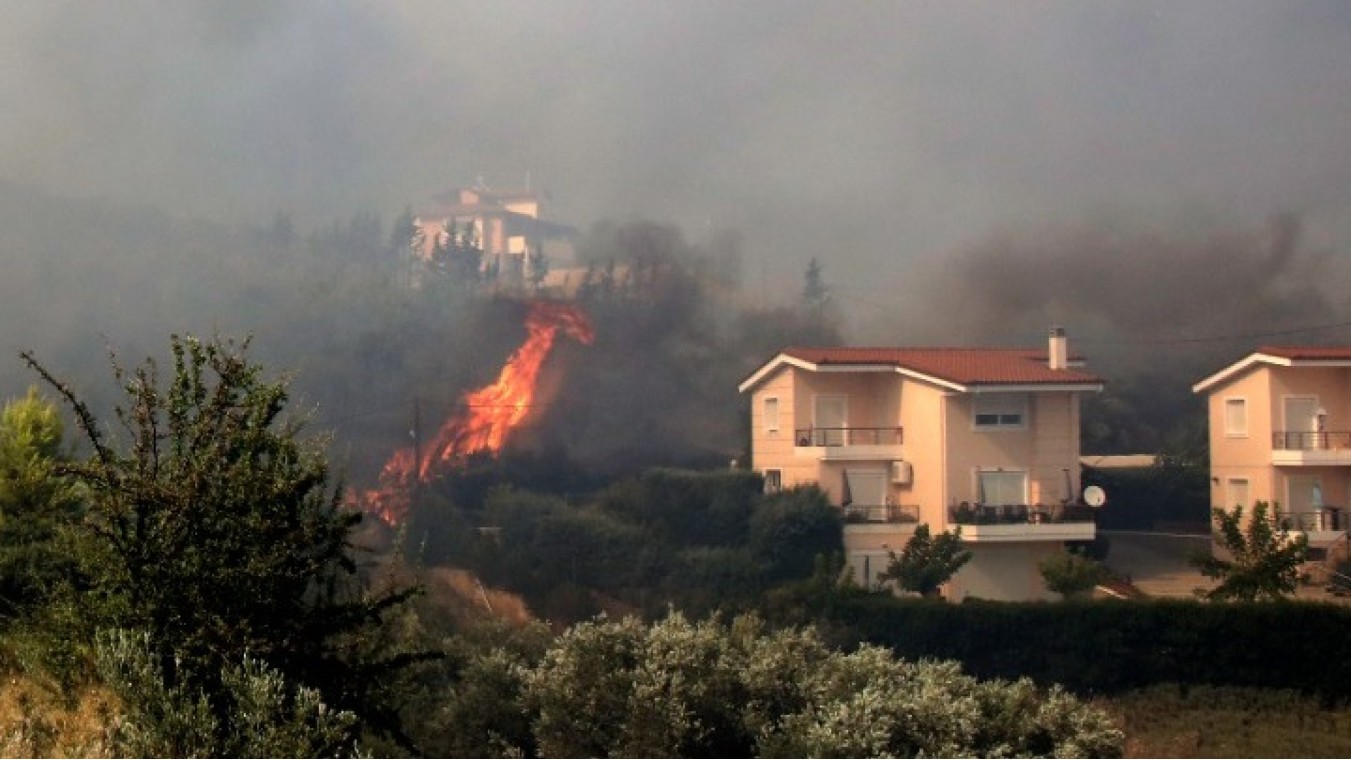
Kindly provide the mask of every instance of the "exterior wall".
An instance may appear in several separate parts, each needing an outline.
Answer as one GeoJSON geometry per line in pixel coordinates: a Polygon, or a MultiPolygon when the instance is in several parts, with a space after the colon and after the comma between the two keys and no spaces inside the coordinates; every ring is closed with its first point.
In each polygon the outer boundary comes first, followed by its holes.
{"type": "Polygon", "coordinates": [[[1319,405],[1327,411],[1326,431],[1351,431],[1351,371],[1345,368],[1290,367],[1272,367],[1260,370],[1256,373],[1269,375],[1271,427],[1274,432],[1288,430],[1292,427],[1284,418],[1285,398],[1292,396],[1315,396],[1319,405]]]}
{"type": "Polygon", "coordinates": [[[974,424],[974,394],[953,397],[947,407],[947,505],[968,501],[974,503],[979,501],[978,470],[998,468],[1027,472],[1028,504],[1059,504],[1066,496],[1065,478],[1068,470],[1070,482],[1070,499],[1077,495],[1079,479],[1079,418],[1077,393],[1061,391],[1029,394],[1026,425],[1020,430],[976,430],[974,424]]]}
{"type": "Polygon", "coordinates": [[[1277,482],[1275,469],[1271,463],[1273,425],[1278,424],[1274,416],[1280,412],[1272,407],[1271,375],[1266,369],[1257,369],[1211,390],[1208,401],[1210,457],[1211,461],[1211,504],[1229,509],[1236,505],[1227,503],[1229,483],[1234,479],[1247,479],[1251,501],[1283,502],[1283,485],[1277,482]],[[1239,436],[1227,434],[1225,428],[1225,401],[1234,398],[1246,399],[1247,410],[1247,433],[1239,436]]]}
{"type": "Polygon", "coordinates": [[[1055,393],[1051,394],[1033,394],[1033,414],[1036,424],[1034,433],[1032,467],[1034,476],[1029,483],[1031,503],[1051,504],[1064,500],[1075,500],[1080,492],[1079,393],[1055,393]]]}
{"type": "Polygon", "coordinates": [[[940,529],[946,522],[947,484],[944,474],[947,466],[944,450],[946,407],[952,400],[948,391],[923,383],[907,379],[901,399],[901,423],[905,428],[905,457],[913,466],[912,485],[895,487],[898,503],[920,505],[920,522],[929,524],[935,531],[940,529]]]}
{"type": "Polygon", "coordinates": [[[1048,556],[1062,550],[1059,544],[1051,542],[1031,542],[1018,544],[988,545],[967,545],[972,552],[972,558],[947,585],[946,596],[949,601],[961,601],[967,598],[977,598],[1004,601],[1033,600],[1051,600],[1058,597],[1047,590],[1038,566],[1040,562],[1048,556]]]}
{"type": "MultiPolygon", "coordinates": [[[[752,393],[751,422],[752,454],[752,467],[761,474],[770,469],[781,470],[782,484],[785,488],[798,485],[817,484],[821,481],[821,467],[817,459],[797,456],[795,449],[794,430],[809,424],[809,415],[806,422],[801,422],[798,385],[803,373],[796,368],[785,367],[766,380],[752,393]],[[779,427],[776,433],[766,432],[764,416],[764,400],[771,397],[778,398],[779,427]]],[[[806,414],[811,415],[809,406],[806,414]]]]}
{"type": "Polygon", "coordinates": [[[505,201],[503,205],[509,211],[533,218],[539,218],[540,206],[538,200],[532,199],[520,199],[516,200],[505,201]]]}

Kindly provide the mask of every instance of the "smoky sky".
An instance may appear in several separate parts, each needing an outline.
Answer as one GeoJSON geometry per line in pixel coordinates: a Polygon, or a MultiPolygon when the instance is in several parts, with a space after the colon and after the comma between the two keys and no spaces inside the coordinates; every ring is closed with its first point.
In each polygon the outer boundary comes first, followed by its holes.
{"type": "Polygon", "coordinates": [[[1351,229],[1351,9],[1334,2],[710,2],[533,1],[461,2],[217,2],[125,0],[115,3],[10,0],[0,5],[0,179],[36,185],[52,193],[144,204],[181,217],[249,224],[283,210],[312,225],[367,209],[391,215],[447,186],[483,180],[501,188],[531,184],[552,194],[552,216],[583,228],[599,219],[639,216],[677,222],[692,237],[734,228],[745,238],[748,285],[790,291],[814,256],[850,313],[868,318],[862,304],[904,297],[917,262],[956,258],[1000,230],[1140,219],[1253,229],[1275,214],[1298,214],[1306,246],[1345,250],[1351,229]]]}

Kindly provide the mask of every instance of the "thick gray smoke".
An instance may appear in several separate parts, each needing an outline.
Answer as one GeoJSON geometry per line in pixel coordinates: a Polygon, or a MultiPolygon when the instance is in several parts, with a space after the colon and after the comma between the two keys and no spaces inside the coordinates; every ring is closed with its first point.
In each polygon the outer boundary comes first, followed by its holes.
{"type": "Polygon", "coordinates": [[[1284,214],[1248,227],[1173,227],[1085,222],[1074,226],[1044,226],[993,234],[970,245],[928,260],[916,273],[912,295],[896,303],[906,317],[897,329],[929,339],[966,343],[1025,341],[1052,324],[1062,324],[1106,358],[1127,351],[1136,359],[1143,350],[1171,358],[1181,352],[1210,354],[1263,342],[1323,342],[1347,339],[1351,330],[1331,327],[1351,318],[1351,303],[1346,295],[1351,276],[1347,256],[1305,244],[1299,218],[1284,214]]]}
{"type": "Polygon", "coordinates": [[[1187,205],[1253,219],[1285,208],[1300,213],[1323,235],[1351,238],[1345,212],[1351,202],[1351,8],[1338,2],[1100,2],[1096,3],[719,1],[698,0],[531,2],[131,0],[109,3],[51,0],[10,0],[0,5],[0,177],[75,197],[98,196],[160,207],[172,214],[241,224],[289,211],[304,228],[371,209],[390,217],[449,184],[468,184],[481,175],[494,186],[533,185],[551,190],[559,218],[582,228],[605,217],[671,220],[694,236],[711,227],[744,230],[749,278],[774,291],[792,287],[813,255],[839,283],[889,281],[919,254],[956,247],[1008,224],[1066,222],[1114,205],[1168,215],[1187,205]]]}

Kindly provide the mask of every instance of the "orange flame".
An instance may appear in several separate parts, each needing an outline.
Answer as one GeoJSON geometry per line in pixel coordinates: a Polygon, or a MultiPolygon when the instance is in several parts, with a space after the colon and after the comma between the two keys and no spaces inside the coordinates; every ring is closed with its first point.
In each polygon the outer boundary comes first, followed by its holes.
{"type": "Polygon", "coordinates": [[[560,331],[588,346],[594,341],[594,332],[589,320],[581,310],[571,305],[534,301],[525,322],[527,337],[506,362],[494,383],[464,395],[461,410],[447,419],[429,442],[420,452],[412,446],[396,451],[382,469],[377,488],[367,492],[361,500],[365,509],[395,526],[405,518],[410,507],[410,489],[415,482],[428,482],[473,454],[486,451],[496,455],[501,451],[512,431],[522,424],[533,408],[539,373],[560,331]]]}

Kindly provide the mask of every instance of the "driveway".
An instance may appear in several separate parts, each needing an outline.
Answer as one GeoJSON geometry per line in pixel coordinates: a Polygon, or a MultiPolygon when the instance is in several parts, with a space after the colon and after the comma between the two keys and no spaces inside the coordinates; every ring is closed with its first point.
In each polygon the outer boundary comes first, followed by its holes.
{"type": "Polygon", "coordinates": [[[1115,571],[1129,580],[1144,594],[1154,597],[1193,597],[1197,588],[1208,589],[1214,584],[1189,564],[1189,557],[1198,552],[1208,553],[1210,549],[1210,536],[1176,533],[1099,530],[1100,534],[1109,537],[1111,546],[1105,563],[1115,571]]]}

